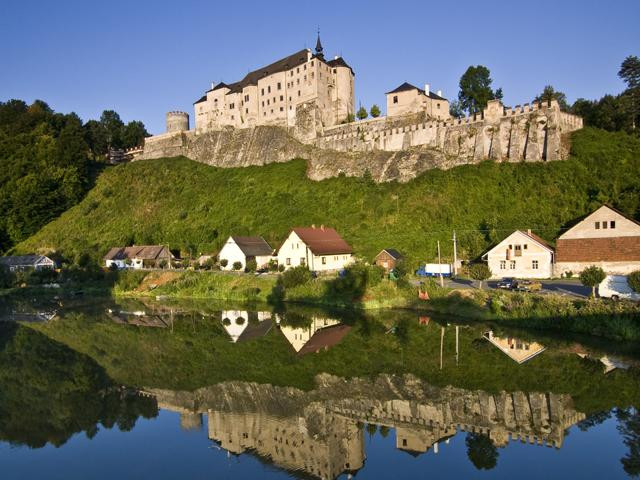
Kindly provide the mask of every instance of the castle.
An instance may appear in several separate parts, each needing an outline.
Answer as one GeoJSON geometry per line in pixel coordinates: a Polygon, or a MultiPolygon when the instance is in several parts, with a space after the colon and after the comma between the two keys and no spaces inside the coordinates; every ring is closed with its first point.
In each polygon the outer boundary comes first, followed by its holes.
{"type": "Polygon", "coordinates": [[[190,129],[188,113],[182,112],[167,112],[167,133],[146,138],[144,147],[130,153],[135,160],[183,155],[197,161],[215,166],[236,167],[288,161],[294,158],[305,158],[309,161],[308,177],[318,180],[342,174],[358,177],[368,171],[375,181],[407,181],[428,169],[452,167],[484,160],[530,162],[560,160],[568,156],[568,133],[583,128],[582,118],[562,111],[556,100],[506,107],[498,100],[490,100],[483,111],[466,118],[452,118],[448,101],[439,90],[435,94],[427,83],[423,89],[405,82],[386,93],[386,116],[354,122],[354,71],[341,56],[325,61],[322,45],[318,36],[315,52],[304,49],[248,74],[239,82],[214,84],[195,104],[195,129],[190,129]]]}
{"type": "Polygon", "coordinates": [[[337,56],[328,62],[324,57],[322,44],[318,36],[314,54],[308,49],[301,50],[264,67],[248,73],[242,80],[228,84],[222,82],[215,84],[198,100],[194,103],[196,131],[203,132],[229,126],[239,128],[252,127],[260,125],[273,125],[292,128],[296,122],[296,114],[299,107],[306,102],[313,102],[318,106],[323,124],[329,126],[339,124],[354,114],[354,72],[344,59],[337,56]]]}

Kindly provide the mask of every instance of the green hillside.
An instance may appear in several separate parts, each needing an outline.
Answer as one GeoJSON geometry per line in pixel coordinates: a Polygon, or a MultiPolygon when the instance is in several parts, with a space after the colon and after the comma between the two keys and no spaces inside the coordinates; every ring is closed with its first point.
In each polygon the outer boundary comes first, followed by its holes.
{"type": "Polygon", "coordinates": [[[443,259],[450,259],[452,252],[452,230],[457,230],[460,258],[475,258],[490,245],[516,229],[532,229],[551,241],[571,222],[606,202],[637,218],[640,214],[640,140],[623,133],[610,133],[594,129],[585,129],[574,134],[571,160],[561,162],[508,164],[491,162],[460,167],[447,171],[430,171],[408,183],[375,184],[368,178],[336,178],[318,182],[306,179],[303,159],[260,167],[225,169],[211,167],[181,158],[142,161],[107,169],[83,201],[66,212],[16,248],[19,253],[53,248],[72,260],[87,252],[97,260],[113,245],[164,243],[193,255],[218,250],[228,235],[260,234],[277,247],[292,226],[320,224],[336,227],[363,257],[372,258],[382,247],[394,247],[406,253],[413,262],[435,259],[437,240],[441,240],[443,259]]]}

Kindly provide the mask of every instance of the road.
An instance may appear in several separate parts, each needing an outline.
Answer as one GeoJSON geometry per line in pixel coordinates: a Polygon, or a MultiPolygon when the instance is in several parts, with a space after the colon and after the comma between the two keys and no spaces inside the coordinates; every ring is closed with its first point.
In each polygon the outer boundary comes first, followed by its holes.
{"type": "MultiPolygon", "coordinates": [[[[577,279],[556,279],[552,280],[545,280],[541,281],[543,289],[537,293],[546,294],[556,294],[572,296],[582,298],[586,298],[591,294],[591,289],[582,285],[577,279]]],[[[444,279],[444,284],[446,287],[459,289],[478,288],[478,282],[466,279],[444,279]]],[[[495,289],[499,280],[491,280],[483,283],[483,288],[495,289]]]]}

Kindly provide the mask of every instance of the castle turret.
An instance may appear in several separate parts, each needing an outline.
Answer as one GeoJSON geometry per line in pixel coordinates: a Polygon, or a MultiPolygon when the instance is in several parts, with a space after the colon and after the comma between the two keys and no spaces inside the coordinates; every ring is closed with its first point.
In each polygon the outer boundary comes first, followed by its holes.
{"type": "Polygon", "coordinates": [[[189,116],[186,112],[178,111],[171,111],[166,114],[166,129],[167,133],[174,132],[180,132],[189,130],[189,116]]]}

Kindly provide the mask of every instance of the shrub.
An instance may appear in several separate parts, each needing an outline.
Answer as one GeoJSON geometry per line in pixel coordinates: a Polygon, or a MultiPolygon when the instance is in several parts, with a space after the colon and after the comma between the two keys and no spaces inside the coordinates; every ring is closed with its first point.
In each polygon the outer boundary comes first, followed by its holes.
{"type": "Polygon", "coordinates": [[[367,267],[367,282],[369,286],[375,286],[379,284],[383,280],[385,276],[385,269],[378,265],[374,265],[367,267]]]}
{"type": "Polygon", "coordinates": [[[16,282],[16,277],[14,273],[4,266],[0,266],[0,288],[10,288],[14,286],[16,282]]]}
{"type": "Polygon", "coordinates": [[[130,291],[134,290],[138,287],[145,277],[147,273],[143,271],[137,270],[123,270],[118,272],[118,275],[116,283],[116,287],[122,291],[130,291]]]}
{"type": "Polygon", "coordinates": [[[168,264],[167,260],[164,260],[164,259],[159,262],[159,266],[161,269],[165,269],[166,268],[168,264]]]}
{"type": "Polygon", "coordinates": [[[223,258],[223,259],[220,260],[220,266],[224,268],[227,267],[228,263],[228,260],[223,258]]]}
{"type": "Polygon", "coordinates": [[[293,288],[297,286],[302,285],[310,281],[312,277],[311,273],[307,266],[302,265],[290,269],[286,271],[282,274],[282,284],[285,289],[289,288],[293,288]]]}
{"type": "Polygon", "coordinates": [[[278,265],[277,269],[279,273],[280,272],[284,272],[286,268],[284,265],[278,265]]]}
{"type": "Polygon", "coordinates": [[[235,261],[232,266],[233,270],[238,271],[242,269],[242,263],[239,261],[235,261]]]}
{"type": "Polygon", "coordinates": [[[606,275],[602,268],[592,265],[583,270],[580,274],[579,278],[582,284],[592,288],[592,292],[591,296],[595,298],[595,290],[596,286],[600,284],[606,277],[606,275]]]}
{"type": "Polygon", "coordinates": [[[565,278],[572,278],[574,275],[572,271],[569,271],[565,272],[565,278]]]}
{"type": "Polygon", "coordinates": [[[247,272],[252,272],[250,273],[256,272],[257,268],[257,263],[255,259],[254,258],[250,258],[252,259],[247,260],[245,268],[246,273],[247,272]]]}
{"type": "Polygon", "coordinates": [[[627,280],[630,287],[636,292],[640,293],[640,270],[638,270],[633,272],[628,276],[627,280]]]}
{"type": "Polygon", "coordinates": [[[202,267],[207,270],[211,270],[214,268],[215,264],[215,260],[212,256],[211,258],[209,258],[203,263],[202,267]]]}
{"type": "Polygon", "coordinates": [[[277,260],[271,259],[273,260],[270,260],[267,266],[267,270],[271,272],[275,272],[278,271],[279,267],[277,260]]]}

